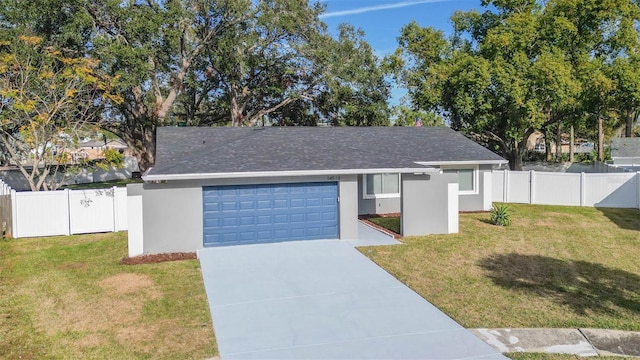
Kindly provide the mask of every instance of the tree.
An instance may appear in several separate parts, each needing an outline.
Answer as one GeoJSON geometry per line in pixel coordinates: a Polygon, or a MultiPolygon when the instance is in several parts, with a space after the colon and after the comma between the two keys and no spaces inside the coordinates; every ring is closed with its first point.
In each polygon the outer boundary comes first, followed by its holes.
{"type": "Polygon", "coordinates": [[[121,99],[112,93],[113,79],[102,77],[97,74],[98,60],[82,57],[73,58],[65,56],[57,49],[42,46],[42,38],[31,36],[20,36],[7,41],[0,42],[0,141],[9,158],[18,168],[28,182],[32,191],[46,190],[50,188],[49,176],[55,173],[60,165],[68,162],[66,148],[70,144],[68,135],[85,124],[99,118],[100,102],[111,101],[117,104],[121,99]]]}
{"type": "Polygon", "coordinates": [[[215,103],[214,107],[225,113],[232,126],[252,126],[265,117],[285,108],[295,102],[309,100],[313,98],[323,74],[314,56],[317,47],[321,48],[326,39],[323,26],[318,17],[323,8],[318,5],[311,7],[305,2],[295,2],[283,0],[266,0],[255,2],[243,2],[241,13],[248,14],[223,30],[204,52],[202,62],[198,68],[194,68],[195,78],[210,85],[215,91],[210,94],[210,101],[215,103]]]}
{"type": "Polygon", "coordinates": [[[582,0],[577,2],[566,0],[557,0],[552,9],[554,15],[572,26],[572,31],[565,34],[566,38],[565,42],[572,45],[567,50],[583,84],[582,108],[590,118],[592,126],[598,128],[595,132],[598,145],[598,160],[604,161],[604,150],[605,132],[636,105],[634,83],[640,75],[633,73],[634,59],[638,52],[638,30],[635,26],[640,18],[640,9],[634,0],[582,0]],[[605,122],[609,118],[609,127],[605,122]]]}
{"type": "Polygon", "coordinates": [[[634,124],[640,115],[640,53],[614,59],[611,75],[615,82],[616,93],[614,96],[617,101],[617,107],[620,111],[621,118],[623,119],[625,137],[632,137],[634,124]]]}
{"type": "Polygon", "coordinates": [[[363,38],[364,34],[350,26],[342,25],[337,40],[328,35],[318,17],[321,7],[309,8],[298,3],[276,1],[261,3],[245,11],[256,14],[228,29],[216,41],[216,45],[206,50],[201,63],[193,67],[193,73],[185,94],[185,116],[187,109],[200,109],[201,113],[191,111],[191,122],[202,124],[222,124],[229,123],[233,126],[253,126],[265,120],[275,125],[314,125],[320,122],[327,122],[337,125],[388,125],[388,111],[386,103],[389,96],[389,87],[370,46],[363,38]]]}
{"type": "MultiPolygon", "coordinates": [[[[623,99],[611,75],[611,65],[615,59],[627,59],[637,52],[638,33],[634,26],[638,18],[638,6],[630,0],[558,0],[542,2],[531,0],[484,0],[481,4],[495,8],[481,14],[475,11],[455,13],[452,19],[456,33],[448,40],[437,30],[420,28],[415,22],[404,27],[399,40],[399,49],[387,62],[396,72],[396,79],[406,86],[413,106],[443,114],[453,128],[463,131],[506,157],[512,169],[520,170],[528,138],[536,130],[546,130],[553,125],[558,143],[564,125],[574,126],[586,121],[588,113],[599,126],[598,137],[602,145],[606,118],[616,117],[612,109],[623,99]]],[[[628,109],[635,102],[629,99],[630,93],[625,91],[626,100],[622,101],[628,109]]],[[[634,83],[631,79],[625,86],[633,89],[634,83]]]]}
{"type": "MultiPolygon", "coordinates": [[[[320,118],[318,97],[329,90],[329,78],[346,59],[335,59],[330,52],[339,48],[317,16],[324,10],[321,4],[309,5],[308,1],[268,0],[160,0],[138,1],[45,0],[34,2],[7,0],[0,9],[0,25],[31,31],[41,36],[46,44],[57,46],[64,53],[76,57],[82,54],[100,59],[100,71],[110,76],[120,76],[118,91],[124,101],[104,111],[110,121],[100,123],[103,128],[122,137],[134,151],[142,171],[152,165],[155,159],[155,132],[157,127],[179,123],[187,125],[209,125],[213,124],[252,125],[265,120],[283,124],[309,123],[320,118]]],[[[379,122],[388,93],[388,85],[381,81],[368,88],[363,85],[344,106],[354,123],[379,122]]],[[[367,51],[364,40],[358,39],[357,46],[367,51]]],[[[343,81],[355,84],[358,80],[346,79],[343,72],[343,81]]],[[[363,72],[372,68],[362,63],[363,72]]]]}
{"type": "Polygon", "coordinates": [[[458,13],[452,17],[457,34],[449,42],[441,32],[431,29],[422,29],[414,23],[404,28],[400,40],[400,46],[392,62],[409,65],[400,71],[399,79],[408,85],[409,95],[414,105],[429,111],[437,111],[447,118],[452,128],[463,131],[478,141],[499,152],[508,159],[512,169],[521,170],[522,158],[529,136],[546,122],[543,112],[543,105],[534,89],[534,81],[542,82],[539,76],[541,68],[535,66],[541,54],[535,31],[539,17],[539,9],[530,5],[525,13],[520,7],[508,8],[498,7],[498,14],[485,13],[481,15],[476,12],[458,13]]]}
{"type": "Polygon", "coordinates": [[[123,80],[119,89],[124,100],[117,108],[119,116],[116,120],[105,124],[105,128],[123,138],[135,151],[142,171],[155,162],[155,133],[157,126],[171,124],[170,113],[179,95],[183,90],[188,72],[201,54],[224,29],[240,21],[246,16],[243,11],[246,1],[221,1],[213,3],[205,0],[181,1],[150,1],[142,2],[109,0],[101,2],[87,2],[84,7],[93,21],[96,30],[92,37],[92,47],[89,51],[102,60],[103,69],[107,74],[120,76],[123,80]]]}
{"type": "Polygon", "coordinates": [[[364,32],[349,25],[343,24],[339,26],[339,34],[337,40],[327,39],[324,55],[328,59],[317,64],[326,69],[320,94],[315,105],[328,123],[335,125],[360,126],[388,126],[390,113],[387,102],[390,95],[390,87],[385,77],[385,73],[379,60],[374,54],[372,48],[364,39],[364,32]]]}
{"type": "Polygon", "coordinates": [[[443,126],[444,122],[441,116],[433,112],[429,112],[422,110],[411,109],[405,102],[392,107],[391,113],[392,113],[393,122],[394,126],[416,126],[416,122],[419,120],[422,126],[443,126]]]}

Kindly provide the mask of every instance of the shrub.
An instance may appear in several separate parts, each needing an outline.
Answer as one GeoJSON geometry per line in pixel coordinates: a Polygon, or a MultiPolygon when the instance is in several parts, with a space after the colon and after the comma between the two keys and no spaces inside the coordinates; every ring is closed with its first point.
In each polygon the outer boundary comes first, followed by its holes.
{"type": "Polygon", "coordinates": [[[500,226],[507,226],[511,224],[511,211],[507,204],[498,205],[494,204],[491,212],[491,216],[490,220],[492,224],[500,226]]]}

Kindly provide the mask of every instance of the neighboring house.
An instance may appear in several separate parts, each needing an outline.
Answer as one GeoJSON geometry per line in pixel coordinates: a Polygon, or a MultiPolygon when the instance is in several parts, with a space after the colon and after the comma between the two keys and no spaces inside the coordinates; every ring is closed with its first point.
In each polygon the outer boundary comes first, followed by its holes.
{"type": "Polygon", "coordinates": [[[447,127],[339,127],[195,128],[174,127],[157,129],[156,165],[143,175],[144,184],[129,185],[130,209],[139,208],[138,213],[131,215],[140,223],[129,230],[130,254],[192,251],[209,246],[213,246],[314,239],[357,239],[359,214],[401,212],[402,234],[406,236],[458,232],[458,210],[489,210],[491,206],[491,170],[493,166],[506,163],[504,159],[447,127]]]}
{"type": "MultiPolygon", "coordinates": [[[[535,131],[529,138],[527,144],[527,150],[545,154],[546,150],[545,138],[543,133],[539,131],[535,131]]],[[[574,148],[573,150],[574,154],[586,154],[591,153],[594,149],[594,143],[587,140],[578,138],[574,142],[574,148]]],[[[561,153],[566,154],[570,153],[570,135],[566,133],[561,133],[561,153]]],[[[555,153],[557,145],[555,137],[550,140],[550,153],[555,153]]]]}
{"type": "Polygon", "coordinates": [[[120,153],[126,156],[133,156],[133,154],[130,150],[128,146],[123,140],[119,139],[111,139],[113,140],[108,140],[105,144],[105,148],[116,150],[120,153]]]}
{"type": "Polygon", "coordinates": [[[103,158],[103,150],[106,149],[105,142],[101,140],[87,140],[89,141],[79,142],[77,148],[72,151],[75,153],[82,154],[83,157],[90,160],[94,160],[99,158],[103,158]]]}
{"type": "Polygon", "coordinates": [[[611,156],[614,165],[640,165],[640,138],[615,138],[611,140],[611,156]]]}
{"type": "Polygon", "coordinates": [[[132,152],[124,141],[120,139],[114,139],[110,140],[89,140],[79,143],[76,149],[73,150],[72,153],[79,153],[78,157],[83,157],[92,160],[104,158],[104,150],[108,149],[112,149],[117,151],[125,156],[133,156],[132,152]]]}

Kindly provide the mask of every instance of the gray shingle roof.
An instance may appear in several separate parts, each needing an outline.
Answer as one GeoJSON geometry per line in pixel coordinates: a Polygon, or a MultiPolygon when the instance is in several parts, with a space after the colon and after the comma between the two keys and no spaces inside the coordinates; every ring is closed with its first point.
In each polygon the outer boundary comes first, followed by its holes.
{"type": "Polygon", "coordinates": [[[611,140],[611,157],[615,159],[616,158],[623,158],[640,157],[640,138],[615,138],[611,140]]]}
{"type": "Polygon", "coordinates": [[[146,175],[210,174],[291,171],[310,171],[364,169],[396,169],[419,168],[416,162],[470,162],[503,163],[504,159],[460,134],[446,127],[276,127],[254,128],[210,127],[166,127],[157,129],[156,164],[146,175]]]}

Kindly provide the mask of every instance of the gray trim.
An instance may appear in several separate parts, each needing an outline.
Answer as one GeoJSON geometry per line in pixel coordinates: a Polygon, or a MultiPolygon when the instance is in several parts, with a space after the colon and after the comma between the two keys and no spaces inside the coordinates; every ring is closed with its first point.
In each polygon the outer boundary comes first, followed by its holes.
{"type": "Polygon", "coordinates": [[[441,169],[424,167],[422,168],[409,168],[395,169],[391,168],[377,169],[359,169],[337,170],[313,170],[289,171],[244,172],[224,173],[206,173],[184,174],[153,174],[149,175],[148,172],[154,168],[150,168],[142,177],[145,182],[162,181],[187,180],[222,179],[234,179],[245,178],[268,177],[314,176],[343,175],[375,174],[382,173],[439,173],[441,169]]]}
{"type": "Polygon", "coordinates": [[[421,161],[416,161],[416,164],[426,166],[445,166],[449,165],[453,166],[462,165],[491,165],[506,164],[509,162],[506,160],[478,160],[476,161],[429,161],[425,162],[421,161]]]}

